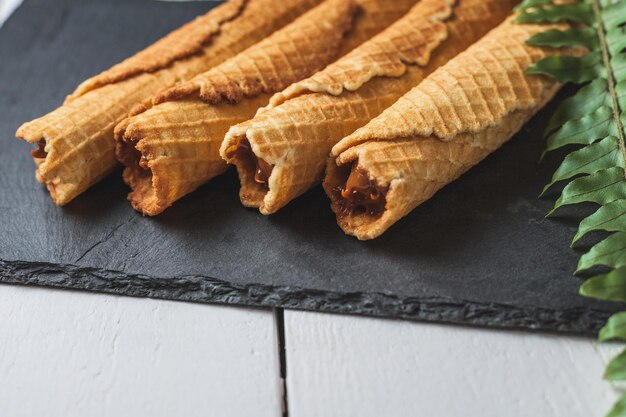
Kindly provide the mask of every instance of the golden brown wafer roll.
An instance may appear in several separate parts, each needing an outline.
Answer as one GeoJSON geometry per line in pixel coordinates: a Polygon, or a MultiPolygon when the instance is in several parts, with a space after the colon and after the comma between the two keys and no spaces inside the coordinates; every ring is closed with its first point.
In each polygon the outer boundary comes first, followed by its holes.
{"type": "Polygon", "coordinates": [[[286,1],[264,0],[230,0],[168,35],[143,51],[106,71],[82,83],[73,94],[66,99],[64,105],[43,117],[24,124],[16,132],[17,137],[37,145],[38,149],[32,153],[37,166],[36,176],[39,181],[46,185],[55,203],[63,206],[112,171],[117,163],[114,152],[113,129],[129,112],[134,105],[147,102],[154,94],[182,80],[187,80],[235,55],[284,26],[322,1],[320,0],[294,0],[286,1]]]}
{"type": "Polygon", "coordinates": [[[173,203],[227,168],[219,153],[219,147],[229,127],[254,116],[257,109],[267,104],[271,94],[318,71],[333,61],[342,53],[365,41],[374,32],[379,32],[403,15],[417,0],[390,1],[386,0],[327,0],[288,26],[221,65],[187,82],[165,91],[155,97],[155,106],[145,112],[141,111],[121,123],[116,130],[117,154],[120,161],[125,165],[124,178],[132,189],[129,199],[135,209],[147,215],[159,214],[173,203]]]}
{"type": "Polygon", "coordinates": [[[508,140],[540,109],[554,96],[560,86],[553,78],[525,74],[526,68],[549,55],[566,51],[528,46],[525,42],[534,34],[549,29],[545,26],[515,24],[508,20],[467,50],[436,71],[371,122],[334,146],[323,187],[332,200],[332,209],[337,215],[338,224],[345,232],[363,240],[375,238],[445,185],[457,178],[508,140]]]}
{"type": "Polygon", "coordinates": [[[269,107],[261,110],[255,118],[231,128],[221,148],[221,156],[237,166],[242,186],[240,196],[243,205],[259,208],[262,214],[271,214],[322,180],[327,158],[332,147],[341,139],[365,124],[417,84],[430,73],[466,48],[504,20],[511,12],[516,0],[422,0],[404,17],[382,33],[317,74],[293,85],[273,97],[269,107]],[[259,181],[259,171],[265,171],[266,181],[259,181]]]}

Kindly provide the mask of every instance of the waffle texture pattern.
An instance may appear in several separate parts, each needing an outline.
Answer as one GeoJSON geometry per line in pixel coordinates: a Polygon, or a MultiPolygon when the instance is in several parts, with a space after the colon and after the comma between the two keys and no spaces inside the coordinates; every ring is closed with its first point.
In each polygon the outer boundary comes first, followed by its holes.
{"type": "Polygon", "coordinates": [[[526,74],[525,69],[548,55],[564,52],[553,49],[527,46],[525,42],[534,34],[550,28],[545,26],[515,24],[508,20],[467,50],[436,71],[371,122],[344,139],[333,148],[324,185],[336,213],[341,213],[341,205],[336,192],[346,177],[346,169],[364,169],[378,186],[388,188],[385,210],[379,218],[367,214],[349,215],[338,215],[338,222],[345,232],[356,236],[360,239],[371,239],[378,236],[445,185],[457,178],[508,140],[540,109],[554,96],[561,85],[548,77],[526,74]]]}
{"type": "Polygon", "coordinates": [[[415,0],[389,2],[385,0],[327,0],[282,29],[220,65],[185,82],[164,91],[156,96],[151,109],[140,109],[116,127],[117,157],[125,165],[124,178],[132,189],[129,199],[135,209],[147,215],[157,215],[182,197],[225,170],[227,166],[219,154],[219,147],[229,127],[253,117],[257,109],[266,105],[271,95],[325,67],[336,59],[346,45],[361,44],[375,28],[380,32],[409,9],[415,0]]]}
{"type": "Polygon", "coordinates": [[[516,2],[512,0],[421,0],[400,20],[383,32],[322,71],[289,87],[272,98],[269,106],[259,112],[255,118],[230,129],[222,146],[222,156],[228,148],[244,138],[248,140],[256,156],[274,166],[267,190],[255,183],[252,173],[242,164],[237,165],[242,186],[240,196],[243,205],[258,208],[264,214],[274,213],[313,186],[321,182],[330,150],[340,140],[366,124],[436,69],[465,49],[505,19],[516,2]]]}
{"type": "Polygon", "coordinates": [[[282,2],[271,0],[230,0],[174,32],[143,51],[80,85],[76,91],[68,97],[64,105],[42,117],[22,125],[16,133],[17,137],[40,146],[41,151],[36,153],[37,179],[46,185],[54,202],[59,205],[65,205],[113,170],[117,164],[114,151],[113,131],[115,126],[137,105],[149,106],[150,100],[154,94],[183,80],[187,80],[219,64],[279,29],[318,4],[322,0],[293,0],[282,2]]]}

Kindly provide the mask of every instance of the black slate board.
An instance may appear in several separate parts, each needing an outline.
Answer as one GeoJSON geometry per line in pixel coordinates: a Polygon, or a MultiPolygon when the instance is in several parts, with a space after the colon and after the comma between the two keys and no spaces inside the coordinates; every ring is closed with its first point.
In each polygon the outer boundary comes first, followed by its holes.
{"type": "Polygon", "coordinates": [[[417,210],[378,240],[362,243],[344,235],[337,227],[321,188],[315,189],[273,217],[265,217],[238,204],[236,175],[232,171],[189,196],[156,219],[144,218],[131,210],[118,172],[62,209],[53,205],[46,191],[34,180],[34,165],[29,156],[29,145],[12,138],[19,124],[52,110],[81,81],[115,63],[212,6],[207,3],[172,4],[143,0],[27,0],[0,31],[0,130],[2,145],[0,156],[0,282],[31,284],[180,300],[294,308],[411,319],[594,334],[617,305],[593,302],[577,295],[578,282],[572,275],[578,255],[567,247],[576,224],[543,220],[552,203],[536,199],[558,161],[537,162],[543,146],[541,131],[550,110],[544,111],[507,145],[417,210]]]}

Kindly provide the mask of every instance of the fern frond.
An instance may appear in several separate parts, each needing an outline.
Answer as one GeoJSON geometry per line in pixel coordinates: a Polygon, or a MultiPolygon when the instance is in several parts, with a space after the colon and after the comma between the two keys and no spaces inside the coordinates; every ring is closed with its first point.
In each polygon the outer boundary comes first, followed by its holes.
{"type": "Polygon", "coordinates": [[[593,28],[585,27],[586,28],[561,30],[553,29],[539,33],[530,38],[527,42],[529,45],[555,48],[570,47],[585,47],[591,50],[595,49],[599,47],[597,35],[596,31],[593,28]]]}
{"type": "Polygon", "coordinates": [[[619,340],[626,341],[626,312],[619,312],[610,317],[606,324],[600,331],[598,337],[599,341],[603,342],[611,340],[619,340]]]}
{"type": "Polygon", "coordinates": [[[581,58],[569,56],[554,56],[543,59],[533,66],[527,69],[527,73],[532,74],[539,74],[551,76],[564,83],[569,82],[580,84],[606,75],[605,68],[601,66],[602,58],[600,52],[594,51],[581,58]]]}
{"type": "Polygon", "coordinates": [[[552,187],[555,183],[572,178],[581,174],[592,174],[598,171],[617,166],[624,168],[624,161],[621,156],[618,144],[618,139],[614,136],[608,136],[603,139],[588,146],[575,151],[566,156],[559,168],[556,170],[550,183],[545,186],[542,194],[552,187]]]}
{"type": "Polygon", "coordinates": [[[530,8],[535,7],[552,4],[552,0],[524,0],[522,3],[515,8],[515,11],[522,11],[530,8]]]}
{"type": "Polygon", "coordinates": [[[626,396],[624,396],[617,402],[613,408],[606,417],[622,417],[626,416],[626,396]]]}
{"type": "Polygon", "coordinates": [[[626,302],[626,268],[621,268],[612,271],[609,273],[596,276],[586,281],[580,288],[580,293],[588,297],[602,300],[619,301],[626,302]]]}
{"type": "MultiPolygon", "coordinates": [[[[577,268],[576,273],[590,269],[596,266],[605,266],[613,268],[617,268],[626,267],[626,232],[619,232],[612,235],[593,246],[589,251],[581,257],[577,268]]],[[[626,302],[626,291],[624,291],[624,297],[626,302]]]]}
{"type": "Polygon", "coordinates": [[[626,380],[626,351],[620,354],[612,360],[607,366],[604,376],[605,379],[612,381],[621,381],[626,380]]]}
{"type": "Polygon", "coordinates": [[[602,206],[593,214],[586,218],[581,222],[578,230],[573,240],[572,244],[574,244],[585,235],[592,231],[622,232],[626,232],[626,199],[619,199],[602,206]]]}
{"type": "Polygon", "coordinates": [[[600,106],[592,112],[576,119],[569,120],[563,124],[561,128],[548,137],[546,152],[555,150],[568,145],[586,145],[591,144],[614,133],[617,134],[611,107],[607,106],[600,106]]]}
{"type": "Polygon", "coordinates": [[[594,22],[594,17],[590,5],[586,2],[582,2],[577,4],[557,5],[552,4],[552,2],[549,2],[522,9],[515,21],[522,23],[553,23],[565,21],[579,22],[591,26],[594,22]]]}
{"type": "Polygon", "coordinates": [[[550,216],[559,208],[566,205],[577,204],[585,202],[590,202],[600,204],[605,204],[610,203],[618,199],[626,198],[626,187],[624,183],[624,169],[617,167],[611,167],[611,168],[600,170],[590,175],[575,179],[565,187],[555,204],[554,209],[547,214],[550,216]]]}
{"type": "MultiPolygon", "coordinates": [[[[626,0],[580,0],[574,4],[560,5],[552,1],[528,0],[522,3],[518,22],[573,22],[573,28],[565,30],[549,30],[534,36],[527,41],[531,45],[556,48],[587,48],[588,54],[580,58],[568,56],[553,56],[540,62],[528,69],[528,73],[549,76],[561,81],[582,85],[577,94],[562,102],[546,129],[547,144],[546,152],[568,147],[577,147],[566,156],[542,194],[559,182],[568,182],[548,216],[557,215],[562,206],[583,203],[599,204],[597,211],[581,221],[572,245],[591,232],[598,231],[609,233],[581,257],[576,272],[591,271],[601,266],[609,272],[587,279],[580,288],[580,294],[597,299],[626,302],[626,135],[624,129],[626,117],[626,0]]],[[[612,316],[600,332],[599,340],[620,339],[626,341],[626,311],[612,316]]],[[[605,376],[609,380],[626,380],[626,350],[608,364],[605,376]]],[[[626,395],[609,412],[608,417],[626,416],[626,395]]]]}

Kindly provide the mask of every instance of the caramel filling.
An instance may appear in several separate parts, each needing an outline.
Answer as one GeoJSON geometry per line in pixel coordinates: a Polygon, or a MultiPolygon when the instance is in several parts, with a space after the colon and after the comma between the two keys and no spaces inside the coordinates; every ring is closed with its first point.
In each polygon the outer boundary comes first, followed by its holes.
{"type": "Polygon", "coordinates": [[[226,152],[226,157],[229,162],[235,160],[239,161],[247,169],[254,172],[254,181],[259,184],[262,185],[265,190],[269,190],[268,180],[271,175],[274,166],[259,158],[253,153],[249,141],[246,139],[242,139],[239,143],[228,148],[226,152]]]}
{"type": "Polygon", "coordinates": [[[376,218],[380,217],[384,212],[386,204],[386,195],[387,189],[378,186],[374,181],[370,179],[368,174],[364,169],[353,166],[350,171],[346,171],[346,178],[336,189],[336,197],[339,202],[340,208],[338,215],[341,217],[347,217],[355,215],[367,215],[376,218]]]}
{"type": "Polygon", "coordinates": [[[131,141],[126,141],[117,143],[116,150],[116,155],[118,159],[124,166],[135,169],[145,170],[149,170],[148,160],[140,151],[135,148],[138,142],[136,139],[131,141]]]}
{"type": "Polygon", "coordinates": [[[43,159],[47,157],[47,153],[45,150],[46,143],[45,139],[41,139],[37,144],[37,148],[36,149],[31,151],[32,158],[43,159]]]}

